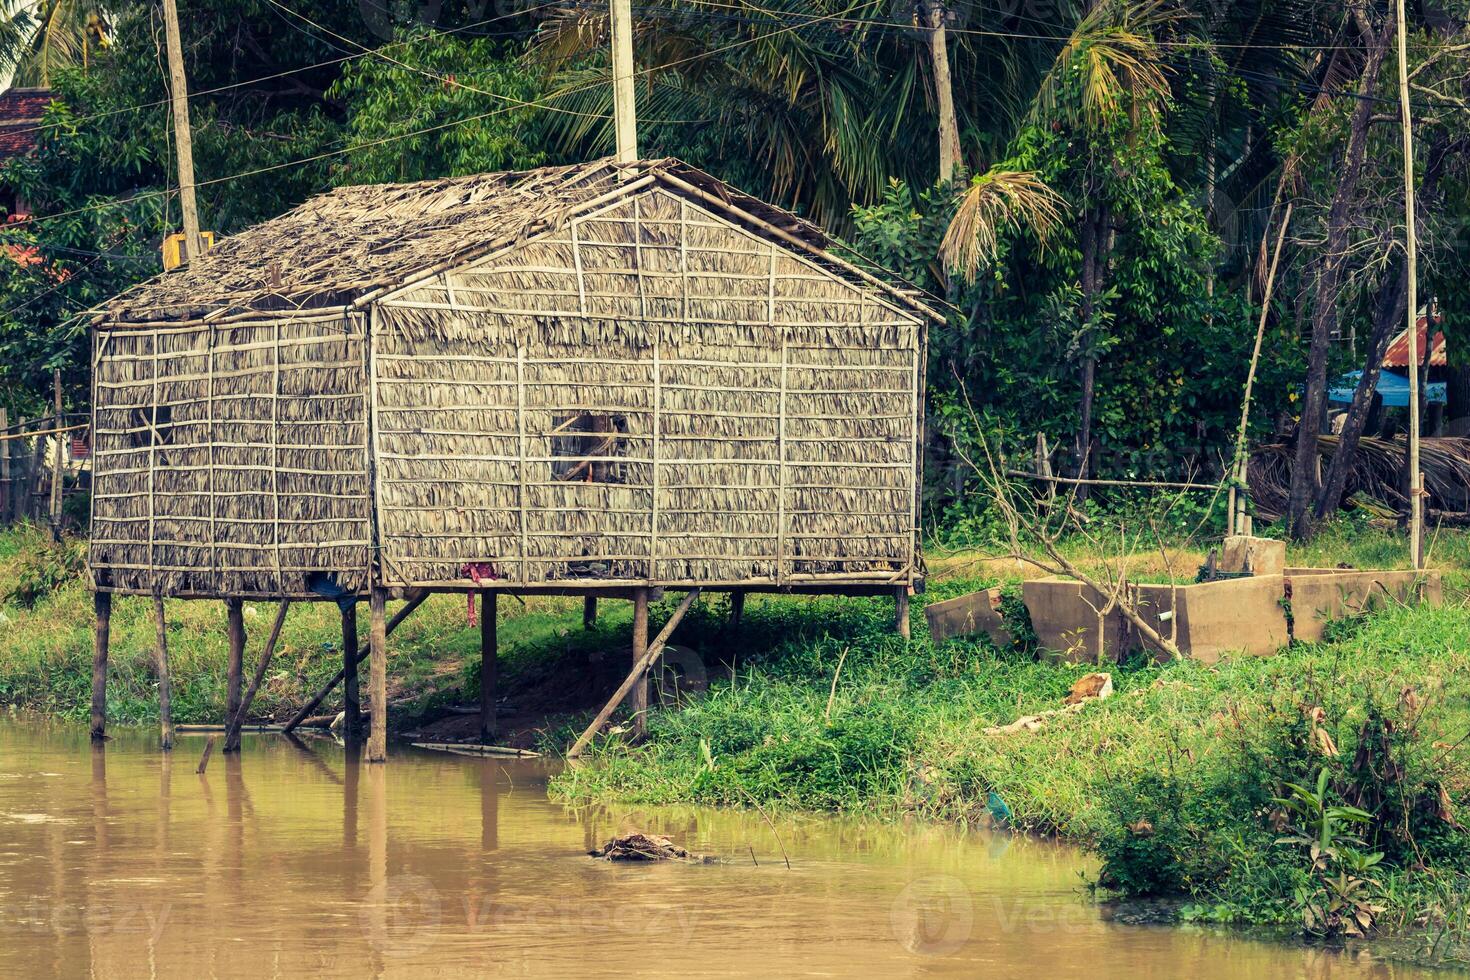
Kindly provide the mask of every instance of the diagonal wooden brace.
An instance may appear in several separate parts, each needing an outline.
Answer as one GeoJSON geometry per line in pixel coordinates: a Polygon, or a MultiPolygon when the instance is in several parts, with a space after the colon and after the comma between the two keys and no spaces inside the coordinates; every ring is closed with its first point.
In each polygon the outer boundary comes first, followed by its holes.
{"type": "Polygon", "coordinates": [[[577,740],[567,754],[567,758],[577,758],[596,734],[600,730],[661,655],[668,639],[702,590],[697,586],[686,595],[663,628],[649,645],[646,652],[598,715],[577,740]]]}

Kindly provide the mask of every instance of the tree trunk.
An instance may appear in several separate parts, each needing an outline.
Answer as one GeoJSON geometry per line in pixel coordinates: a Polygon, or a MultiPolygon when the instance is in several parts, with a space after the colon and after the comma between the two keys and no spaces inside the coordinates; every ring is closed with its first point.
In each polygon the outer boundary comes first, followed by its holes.
{"type": "Polygon", "coordinates": [[[1292,536],[1298,541],[1309,539],[1313,532],[1311,505],[1319,490],[1317,462],[1318,444],[1327,390],[1327,363],[1338,312],[1338,300],[1345,274],[1346,255],[1365,156],[1370,119],[1376,104],[1371,97],[1396,28],[1392,19],[1387,20],[1376,36],[1369,34],[1369,46],[1358,88],[1358,96],[1349,119],[1349,135],[1327,219],[1326,239],[1319,262],[1311,320],[1311,341],[1304,399],[1298,430],[1285,518],[1292,536]]]}
{"type": "MultiPolygon", "coordinates": [[[[1084,331],[1085,343],[1091,342],[1088,335],[1096,311],[1097,297],[1101,290],[1101,255],[1104,232],[1102,215],[1098,209],[1089,207],[1084,215],[1081,236],[1081,251],[1082,255],[1080,317],[1084,331]]],[[[1094,462],[1091,455],[1096,366],[1096,358],[1089,350],[1084,356],[1080,373],[1080,387],[1079,422],[1074,444],[1075,474],[1078,480],[1089,479],[1093,471],[1094,462]]],[[[1075,496],[1080,501],[1087,500],[1089,487],[1084,483],[1077,486],[1075,496]]]]}
{"type": "Polygon", "coordinates": [[[1448,422],[1470,417],[1470,349],[1462,338],[1452,337],[1447,331],[1446,343],[1449,366],[1446,373],[1446,392],[1447,398],[1445,417],[1448,422]]]}
{"type": "Polygon", "coordinates": [[[925,7],[938,113],[938,180],[940,184],[950,183],[961,163],[958,128],[954,105],[945,25],[946,7],[942,2],[931,0],[925,7]]]}
{"type": "Polygon", "coordinates": [[[1392,284],[1380,291],[1375,302],[1372,331],[1367,346],[1365,363],[1344,425],[1315,507],[1316,518],[1320,520],[1332,516],[1339,507],[1349,473],[1372,406],[1384,356],[1397,326],[1404,319],[1407,296],[1407,263],[1400,259],[1392,284]]]}
{"type": "MultiPolygon", "coordinates": [[[[1379,292],[1374,307],[1374,322],[1367,348],[1364,368],[1321,493],[1314,512],[1319,520],[1336,513],[1361,438],[1366,429],[1383,360],[1389,344],[1406,317],[1408,274],[1407,262],[1401,257],[1393,282],[1379,292]]],[[[1440,136],[1431,144],[1426,160],[1425,175],[1416,196],[1422,213],[1430,214],[1439,202],[1438,187],[1447,162],[1461,145],[1459,141],[1452,144],[1440,136]]]]}

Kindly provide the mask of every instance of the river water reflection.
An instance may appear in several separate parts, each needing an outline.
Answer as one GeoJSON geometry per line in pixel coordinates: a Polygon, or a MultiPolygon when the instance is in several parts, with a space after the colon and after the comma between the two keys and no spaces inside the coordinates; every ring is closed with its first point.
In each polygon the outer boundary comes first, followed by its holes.
{"type": "Polygon", "coordinates": [[[776,819],[779,836],[757,814],[688,808],[566,808],[545,798],[545,770],[536,764],[456,757],[395,747],[387,766],[360,765],[335,743],[248,737],[242,756],[214,756],[205,777],[194,773],[204,739],[184,737],[170,757],[157,752],[153,733],[119,731],[104,749],[94,749],[79,728],[32,721],[0,721],[0,977],[602,976],[691,977],[738,975],[1237,978],[1411,976],[1405,968],[1201,930],[1125,925],[1108,921],[1080,890],[1086,856],[1050,842],[936,826],[806,817],[776,819]],[[660,832],[723,862],[709,865],[611,865],[584,853],[614,833],[634,828],[660,832]]]}

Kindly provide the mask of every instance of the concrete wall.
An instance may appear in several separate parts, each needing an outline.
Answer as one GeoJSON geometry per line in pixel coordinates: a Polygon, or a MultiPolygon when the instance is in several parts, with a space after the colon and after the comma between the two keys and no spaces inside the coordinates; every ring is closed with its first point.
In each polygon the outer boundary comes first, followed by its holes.
{"type": "Polygon", "coordinates": [[[1327,622],[1361,614],[1392,602],[1408,602],[1413,594],[1415,582],[1422,577],[1424,583],[1423,600],[1433,606],[1442,603],[1442,583],[1438,572],[1331,569],[1288,568],[1284,576],[1293,618],[1293,636],[1297,641],[1321,641],[1327,622]]]}
{"type": "Polygon", "coordinates": [[[1131,625],[1117,608],[1100,618],[1099,611],[1107,606],[1108,599],[1098,591],[1076,581],[1060,577],[1048,577],[1022,583],[1022,592],[1040,647],[1066,661],[1077,663],[1096,663],[1105,660],[1115,662],[1136,646],[1131,625]]]}
{"type": "Polygon", "coordinates": [[[1140,615],[1163,636],[1174,639],[1181,651],[1205,663],[1215,663],[1226,652],[1241,652],[1253,655],[1270,655],[1290,642],[1286,612],[1283,606],[1284,576],[1275,574],[1180,585],[1139,585],[1135,587],[1140,615]]]}

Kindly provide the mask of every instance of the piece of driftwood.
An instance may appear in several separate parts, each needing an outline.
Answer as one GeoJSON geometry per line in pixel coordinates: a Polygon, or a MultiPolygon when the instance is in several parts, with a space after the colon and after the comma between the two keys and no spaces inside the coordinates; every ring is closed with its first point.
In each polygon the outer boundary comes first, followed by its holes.
{"type": "Polygon", "coordinates": [[[635,684],[641,681],[663,650],[668,638],[701,592],[701,588],[694,588],[686,595],[663,628],[651,643],[612,697],[574,744],[567,754],[567,758],[577,758],[632,690],[635,684]]]}
{"type": "Polygon", "coordinates": [[[674,860],[695,863],[715,863],[717,858],[694,854],[666,837],[636,831],[610,839],[600,847],[589,851],[589,856],[607,861],[653,861],[674,860]]]}
{"type": "Polygon", "coordinates": [[[216,746],[217,738],[212,735],[207,742],[203,753],[201,759],[196,768],[196,774],[202,775],[205,774],[209,760],[216,746]]]}
{"type": "Polygon", "coordinates": [[[541,754],[532,750],[506,746],[487,745],[472,743],[412,742],[413,747],[434,751],[439,751],[455,754],[483,756],[502,756],[520,758],[540,758],[541,754]]]}

